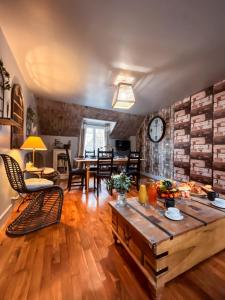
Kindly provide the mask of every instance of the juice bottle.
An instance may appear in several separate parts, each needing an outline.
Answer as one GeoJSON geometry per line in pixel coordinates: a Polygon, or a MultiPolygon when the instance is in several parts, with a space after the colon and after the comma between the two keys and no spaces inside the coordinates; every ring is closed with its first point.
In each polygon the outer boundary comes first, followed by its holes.
{"type": "Polygon", "coordinates": [[[142,204],[146,204],[147,202],[148,195],[147,194],[146,185],[142,184],[141,183],[139,190],[139,202],[142,204]]]}
{"type": "Polygon", "coordinates": [[[157,191],[155,182],[152,180],[147,183],[147,188],[148,200],[151,206],[156,207],[157,201],[157,191]]]}

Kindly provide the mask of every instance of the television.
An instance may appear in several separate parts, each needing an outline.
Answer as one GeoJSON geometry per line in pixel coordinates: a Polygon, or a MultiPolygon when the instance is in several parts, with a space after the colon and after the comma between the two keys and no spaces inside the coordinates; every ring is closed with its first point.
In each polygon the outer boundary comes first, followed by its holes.
{"type": "Polygon", "coordinates": [[[116,140],[115,144],[116,148],[116,151],[130,151],[130,141],[128,140],[116,140]]]}

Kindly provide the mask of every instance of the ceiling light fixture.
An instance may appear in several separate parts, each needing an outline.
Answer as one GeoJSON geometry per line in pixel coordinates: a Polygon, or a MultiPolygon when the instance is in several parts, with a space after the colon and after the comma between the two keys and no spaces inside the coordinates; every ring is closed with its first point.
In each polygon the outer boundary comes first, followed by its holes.
{"type": "Polygon", "coordinates": [[[132,84],[121,82],[117,85],[116,90],[113,98],[112,107],[115,108],[124,109],[128,109],[132,107],[135,102],[135,98],[134,96],[132,84]]]}

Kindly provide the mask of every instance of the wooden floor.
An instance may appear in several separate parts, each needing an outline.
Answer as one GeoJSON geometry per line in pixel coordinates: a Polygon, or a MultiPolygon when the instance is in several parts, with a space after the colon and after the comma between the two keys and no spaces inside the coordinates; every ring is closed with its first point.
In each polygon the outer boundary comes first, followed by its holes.
{"type": "MultiPolygon", "coordinates": [[[[18,299],[63,299],[67,300],[74,299],[127,299],[142,300],[149,299],[147,285],[145,279],[128,257],[121,246],[115,246],[111,235],[110,222],[110,211],[107,203],[111,198],[103,188],[98,201],[92,191],[88,196],[80,190],[65,192],[65,197],[61,224],[52,226],[20,238],[9,238],[1,230],[0,241],[0,300],[7,299],[11,300],[18,299]]],[[[175,279],[166,285],[162,299],[186,299],[190,300],[199,299],[225,300],[225,250],[210,259],[175,279]]],[[[135,189],[130,195],[136,195],[135,189]]],[[[15,212],[12,217],[16,216],[15,212]]]]}

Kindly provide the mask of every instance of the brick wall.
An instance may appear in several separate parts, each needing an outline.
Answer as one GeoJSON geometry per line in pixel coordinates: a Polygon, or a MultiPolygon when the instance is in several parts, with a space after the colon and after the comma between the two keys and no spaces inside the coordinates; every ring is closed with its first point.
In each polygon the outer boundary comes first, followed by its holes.
{"type": "Polygon", "coordinates": [[[40,127],[40,134],[44,135],[57,136],[71,136],[78,137],[80,134],[81,123],[83,118],[89,118],[117,122],[114,129],[110,136],[113,139],[126,139],[130,137],[136,135],[137,131],[144,119],[144,116],[118,112],[110,110],[101,109],[73,104],[56,101],[49,100],[44,98],[37,97],[37,105],[40,127]]]}
{"type": "Polygon", "coordinates": [[[214,143],[213,152],[213,184],[215,189],[221,193],[225,193],[225,80],[214,85],[214,110],[213,114],[214,118],[213,127],[213,139],[214,143]]]}
{"type": "Polygon", "coordinates": [[[174,167],[173,178],[177,180],[188,181],[190,176],[190,119],[190,105],[191,107],[190,97],[189,97],[177,102],[173,106],[175,120],[174,118],[174,133],[173,137],[174,147],[174,167]]]}
{"type": "Polygon", "coordinates": [[[143,146],[143,155],[146,160],[143,164],[143,172],[166,177],[172,177],[177,180],[184,181],[192,180],[208,184],[213,184],[215,190],[225,194],[225,80],[218,83],[213,86],[175,103],[169,108],[160,111],[147,117],[139,130],[137,141],[143,146]],[[156,144],[152,143],[148,138],[147,133],[148,124],[152,117],[158,114],[166,118],[167,128],[165,137],[160,143],[156,144]]]}

